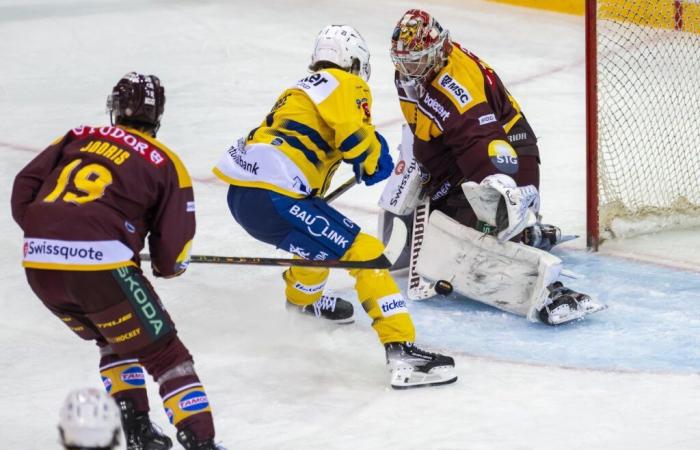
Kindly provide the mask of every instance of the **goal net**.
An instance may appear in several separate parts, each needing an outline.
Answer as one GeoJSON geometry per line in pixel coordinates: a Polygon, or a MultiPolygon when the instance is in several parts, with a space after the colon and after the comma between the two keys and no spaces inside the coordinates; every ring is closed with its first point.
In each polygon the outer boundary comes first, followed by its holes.
{"type": "Polygon", "coordinates": [[[592,248],[607,239],[625,237],[667,229],[700,226],[700,0],[588,0],[586,18],[587,39],[588,129],[588,243],[592,248]]]}

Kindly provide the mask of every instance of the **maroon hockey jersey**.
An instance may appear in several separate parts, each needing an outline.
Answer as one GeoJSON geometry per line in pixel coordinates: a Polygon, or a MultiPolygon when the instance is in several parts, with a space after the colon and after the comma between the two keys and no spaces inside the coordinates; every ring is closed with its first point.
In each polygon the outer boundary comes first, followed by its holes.
{"type": "Polygon", "coordinates": [[[518,180],[518,156],[538,156],[535,137],[521,112],[520,107],[491,68],[473,54],[454,44],[446,64],[426,86],[414,88],[395,77],[402,111],[414,134],[414,155],[429,175],[428,192],[435,201],[466,180],[479,182],[486,176],[498,173],[505,173],[518,180]]]}
{"type": "Polygon", "coordinates": [[[82,126],[70,131],[54,142],[25,167],[15,178],[11,199],[13,216],[24,232],[23,265],[29,268],[95,271],[140,264],[139,255],[147,236],[154,274],[161,276],[171,276],[183,272],[189,261],[189,251],[195,231],[194,199],[191,179],[185,167],[171,150],[150,136],[133,129],[119,126],[96,127],[82,126]]]}

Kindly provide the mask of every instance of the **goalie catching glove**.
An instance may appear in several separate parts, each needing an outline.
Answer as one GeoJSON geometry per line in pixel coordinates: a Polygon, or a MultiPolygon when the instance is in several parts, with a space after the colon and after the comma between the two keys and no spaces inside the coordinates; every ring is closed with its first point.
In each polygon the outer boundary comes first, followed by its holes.
{"type": "Polygon", "coordinates": [[[496,227],[498,240],[502,242],[508,241],[522,232],[526,228],[537,224],[537,215],[539,208],[539,194],[537,188],[532,185],[521,187],[516,186],[515,182],[510,176],[502,174],[496,174],[485,177],[479,184],[470,181],[462,184],[462,188],[467,200],[474,211],[478,219],[492,226],[496,227]]]}

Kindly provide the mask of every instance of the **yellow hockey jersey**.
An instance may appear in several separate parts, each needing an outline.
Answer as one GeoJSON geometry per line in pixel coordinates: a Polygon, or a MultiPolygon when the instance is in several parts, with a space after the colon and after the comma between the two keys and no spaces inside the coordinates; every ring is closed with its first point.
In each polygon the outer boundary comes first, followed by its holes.
{"type": "Polygon", "coordinates": [[[297,198],[313,195],[322,195],[328,189],[332,177],[341,161],[355,165],[359,164],[369,176],[376,171],[381,146],[375,134],[371,119],[372,98],[368,85],[360,77],[339,69],[328,69],[313,73],[299,81],[280,95],[269,113],[260,125],[226,151],[213,171],[221,179],[233,185],[263,188],[297,198]]]}

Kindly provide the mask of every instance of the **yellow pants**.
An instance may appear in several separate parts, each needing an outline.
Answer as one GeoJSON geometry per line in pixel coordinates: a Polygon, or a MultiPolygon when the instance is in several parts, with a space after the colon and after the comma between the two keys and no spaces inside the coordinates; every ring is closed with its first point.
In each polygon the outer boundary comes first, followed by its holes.
{"type": "MultiPolygon", "coordinates": [[[[372,326],[377,333],[382,344],[393,342],[415,341],[415,329],[404,298],[387,269],[350,269],[348,273],[356,279],[355,287],[360,303],[373,321],[372,326]]],[[[286,298],[291,302],[298,305],[307,305],[320,300],[330,269],[293,266],[284,273],[284,279],[286,283],[286,298]]],[[[343,256],[340,260],[366,261],[379,257],[384,251],[384,245],[376,238],[364,233],[359,233],[348,251],[343,256]]]]}

